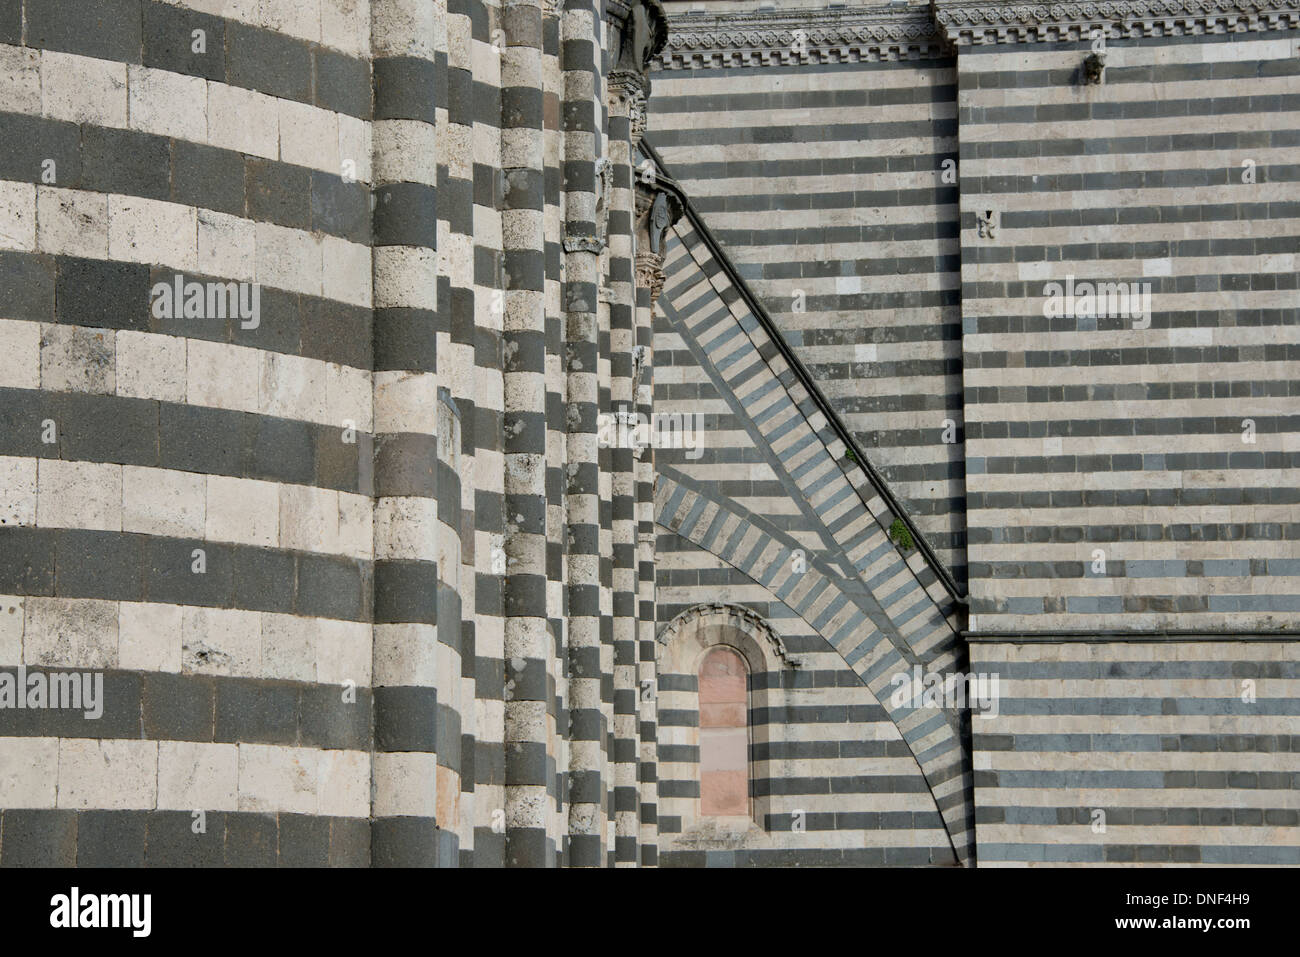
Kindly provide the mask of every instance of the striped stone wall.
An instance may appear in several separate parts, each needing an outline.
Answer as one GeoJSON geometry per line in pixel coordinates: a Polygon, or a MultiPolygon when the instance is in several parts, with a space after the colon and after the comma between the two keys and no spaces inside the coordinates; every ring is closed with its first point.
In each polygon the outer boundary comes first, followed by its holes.
{"type": "Polygon", "coordinates": [[[1300,864],[1296,477],[1298,11],[1283,0],[1116,0],[1108,26],[1087,3],[1021,10],[981,1],[844,8],[646,0],[14,0],[0,3],[0,866],[650,866],[1300,864]],[[704,815],[699,663],[718,644],[733,648],[747,669],[748,814],[704,815]],[[1149,284],[1151,309],[1095,315],[1054,295],[1090,282],[1149,284]],[[926,679],[974,673],[999,680],[990,714],[923,694],[926,679]],[[667,417],[669,442],[637,449],[604,430],[626,412],[667,417]],[[72,688],[96,692],[69,708],[43,706],[72,688]]]}
{"type": "Polygon", "coordinates": [[[692,851],[676,863],[722,862],[694,852],[755,850],[746,863],[953,863],[970,857],[969,769],[961,713],[892,701],[896,674],[961,670],[965,661],[950,619],[951,600],[915,548],[907,555],[886,534],[894,517],[844,448],[693,226],[679,223],[670,233],[655,341],[655,412],[660,415],[700,414],[703,433],[690,448],[656,448],[657,599],[661,641],[658,714],[660,851],[666,865],[678,852],[692,851]],[[763,625],[808,650],[815,673],[776,668],[751,654],[754,800],[772,819],[757,819],[758,834],[719,843],[698,810],[698,718],[692,701],[695,658],[678,652],[663,629],[698,602],[734,602],[763,616],[763,625]],[[937,816],[876,819],[831,814],[839,802],[815,796],[876,790],[913,796],[845,798],[854,812],[938,810],[937,816]],[[866,733],[897,743],[860,753],[826,743],[859,734],[856,722],[882,723],[866,733]],[[820,812],[815,833],[789,832],[786,816],[810,803],[820,812]],[[775,751],[789,758],[769,765],[759,742],[809,741],[775,751]],[[849,723],[849,728],[804,728],[811,725],[849,723]],[[758,691],[773,695],[770,705],[756,702],[758,691]],[[783,851],[770,856],[756,853],[764,847],[783,851]]]}
{"type": "Polygon", "coordinates": [[[955,174],[957,136],[955,60],[942,49],[926,10],[859,6],[837,11],[786,2],[762,11],[757,3],[701,4],[684,0],[668,4],[673,35],[657,64],[649,137],[784,335],[959,583],[965,579],[958,193],[955,174]]]}
{"type": "Polygon", "coordinates": [[[952,846],[926,781],[898,727],[837,652],[793,610],[770,591],[719,558],[664,530],[659,539],[660,555],[673,566],[660,574],[659,595],[684,610],[665,625],[661,637],[658,701],[660,862],[669,867],[872,866],[923,866],[955,863],[952,846]],[[746,818],[711,819],[700,812],[700,734],[698,669],[705,650],[720,643],[738,649],[749,661],[748,747],[751,814],[746,818]]]}
{"type": "Polygon", "coordinates": [[[1296,806],[1294,632],[1300,607],[1296,537],[1296,236],[1295,95],[1300,74],[1294,10],[1262,4],[1204,15],[1192,5],[1169,5],[1170,21],[1133,8],[1121,23],[1094,22],[1082,6],[1065,6],[1046,24],[988,26],[984,11],[965,5],[937,7],[946,35],[957,44],[972,669],[1001,675],[999,716],[972,720],[979,861],[984,866],[1051,864],[1277,865],[1298,863],[1296,806]],[[1151,299],[1088,305],[1063,295],[1096,282],[1134,284],[1151,299]]]}
{"type": "Polygon", "coordinates": [[[4,612],[3,671],[70,669],[103,674],[102,717],[55,709],[0,711],[0,864],[368,864],[371,858],[373,706],[374,469],[373,298],[371,251],[371,21],[353,4],[205,4],[30,1],[5,5],[0,22],[0,217],[1,463],[0,590],[4,612]],[[257,284],[257,315],[203,318],[162,308],[155,287],[170,288],[177,280],[257,284]]]}
{"type": "Polygon", "coordinates": [[[569,740],[598,742],[600,845],[574,863],[652,863],[657,832],[641,813],[641,772],[656,762],[641,740],[642,625],[653,622],[652,556],[636,544],[651,501],[650,459],[596,447],[596,398],[635,401],[636,338],[648,339],[648,272],[639,274],[631,151],[645,121],[643,94],[619,114],[609,71],[634,81],[665,37],[659,7],[450,0],[200,2],[26,0],[0,10],[0,591],[0,864],[554,865],[570,862],[570,836],[589,833],[582,801],[570,812],[571,771],[581,779],[592,756],[569,740]],[[1,697],[22,669],[95,672],[105,684],[96,717],[52,709],[16,709],[1,697]],[[209,319],[154,307],[180,276],[183,283],[246,283],[258,313],[209,319]],[[601,628],[587,585],[599,580],[618,621],[607,635],[567,628],[570,601],[601,628]],[[593,666],[600,725],[569,709],[568,682],[593,666]],[[603,540],[586,535],[588,502],[607,504],[618,489],[603,540]],[[594,663],[585,655],[591,636],[607,640],[594,663]]]}
{"type": "Polygon", "coordinates": [[[1242,32],[1189,39],[1156,35],[1141,25],[1111,31],[1103,82],[1092,86],[1081,78],[1092,28],[1086,22],[1051,43],[963,45],[959,58],[963,296],[972,629],[1209,629],[1274,630],[1295,624],[1300,607],[1296,374],[1300,332],[1297,290],[1296,91],[1300,76],[1295,33],[1242,32]],[[1054,315],[1049,286],[1069,279],[1142,285],[1151,293],[1148,315],[1054,315]],[[978,221],[995,218],[992,236],[978,221]]]}
{"type": "Polygon", "coordinates": [[[1297,685],[1300,645],[1295,641],[1265,641],[1243,634],[1226,640],[1116,640],[1020,643],[992,640],[971,643],[972,669],[1000,675],[1001,696],[996,717],[972,719],[979,866],[1114,865],[1300,865],[1300,689],[1297,685]]]}

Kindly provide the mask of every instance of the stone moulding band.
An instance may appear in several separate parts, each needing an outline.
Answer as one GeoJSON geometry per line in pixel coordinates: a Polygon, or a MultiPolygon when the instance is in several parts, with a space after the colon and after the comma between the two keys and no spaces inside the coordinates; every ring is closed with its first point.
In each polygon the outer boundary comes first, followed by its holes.
{"type": "Polygon", "coordinates": [[[1207,630],[1191,631],[1058,630],[1037,632],[1027,631],[966,631],[961,634],[962,639],[970,643],[1000,643],[1011,644],[1030,643],[1053,644],[1105,643],[1210,642],[1238,641],[1243,642],[1300,642],[1300,631],[1256,631],[1245,629],[1207,630]]]}
{"type": "Polygon", "coordinates": [[[1127,37],[1151,37],[1189,35],[1214,35],[1294,29],[1300,26],[1300,6],[1293,0],[1110,0],[1041,4],[1009,4],[994,2],[946,2],[932,0],[932,15],[947,40],[957,46],[996,44],[1074,42],[1089,40],[1090,28],[1108,24],[1120,28],[1127,37]]]}
{"type": "Polygon", "coordinates": [[[656,59],[657,70],[918,60],[950,55],[954,46],[1087,41],[1094,26],[1110,25],[1129,37],[1216,35],[1300,29],[1300,4],[1293,0],[1106,0],[1085,2],[1010,4],[995,2],[932,2],[931,6],[900,10],[887,7],[797,11],[747,11],[729,14],[695,12],[669,15],[669,41],[656,59]]]}
{"type": "Polygon", "coordinates": [[[752,11],[733,14],[701,13],[670,14],[668,43],[656,60],[658,70],[724,67],[864,62],[930,58],[944,55],[945,41],[925,8],[905,10],[865,9],[786,11],[752,11]]]}

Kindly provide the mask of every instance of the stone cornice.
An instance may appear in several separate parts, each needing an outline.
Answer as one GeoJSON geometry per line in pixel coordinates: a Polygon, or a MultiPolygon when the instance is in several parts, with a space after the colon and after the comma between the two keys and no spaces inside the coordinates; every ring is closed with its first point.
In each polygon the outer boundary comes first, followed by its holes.
{"type": "Polygon", "coordinates": [[[933,16],[947,39],[957,46],[1046,42],[1073,42],[1089,40],[1092,28],[1107,24],[1112,28],[1111,38],[1209,35],[1294,29],[1300,26],[1300,7],[1295,0],[1072,0],[1068,2],[1007,4],[990,0],[932,0],[933,16]]]}
{"type": "Polygon", "coordinates": [[[901,8],[877,7],[867,8],[808,10],[672,13],[669,17],[669,41],[656,60],[657,70],[797,64],[843,63],[925,58],[942,54],[946,43],[924,7],[901,8]]]}
{"type": "Polygon", "coordinates": [[[937,57],[958,46],[1089,40],[1092,27],[1111,24],[1111,38],[1232,34],[1300,28],[1299,0],[1072,0],[1068,2],[1011,4],[994,0],[931,0],[931,7],[881,7],[840,9],[670,13],[668,43],[654,60],[657,70],[885,61],[937,57]]]}

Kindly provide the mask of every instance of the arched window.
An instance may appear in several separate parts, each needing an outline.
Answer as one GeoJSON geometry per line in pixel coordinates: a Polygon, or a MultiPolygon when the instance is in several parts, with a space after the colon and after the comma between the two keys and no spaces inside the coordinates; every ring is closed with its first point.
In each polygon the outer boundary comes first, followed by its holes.
{"type": "Polygon", "coordinates": [[[742,655],[727,645],[716,645],[707,652],[700,665],[698,677],[701,815],[711,817],[750,816],[748,697],[748,667],[742,655]]]}
{"type": "Polygon", "coordinates": [[[783,673],[794,666],[782,641],[761,616],[742,605],[712,601],[687,608],[665,625],[655,638],[660,646],[657,696],[661,719],[656,729],[660,764],[658,808],[662,839],[661,850],[696,850],[731,840],[765,846],[770,818],[785,808],[776,808],[761,765],[754,762],[753,741],[772,741],[773,725],[783,726],[786,706],[783,673]],[[762,715],[768,725],[751,727],[752,715],[762,715]]]}

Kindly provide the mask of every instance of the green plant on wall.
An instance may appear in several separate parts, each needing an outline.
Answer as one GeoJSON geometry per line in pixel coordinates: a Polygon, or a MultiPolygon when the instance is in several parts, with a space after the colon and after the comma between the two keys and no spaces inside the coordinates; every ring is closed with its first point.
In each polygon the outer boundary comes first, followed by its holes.
{"type": "Polygon", "coordinates": [[[896,518],[891,525],[889,531],[890,538],[904,551],[909,550],[914,547],[914,541],[908,528],[901,518],[896,518]]]}

